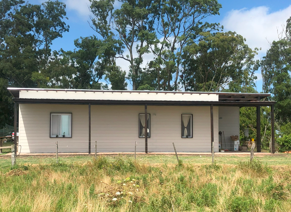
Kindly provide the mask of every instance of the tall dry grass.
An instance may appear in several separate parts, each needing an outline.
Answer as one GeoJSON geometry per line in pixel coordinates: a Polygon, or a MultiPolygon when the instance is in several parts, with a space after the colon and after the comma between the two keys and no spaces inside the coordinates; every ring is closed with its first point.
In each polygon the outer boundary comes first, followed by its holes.
{"type": "Polygon", "coordinates": [[[290,196],[291,186],[290,176],[291,168],[287,166],[283,168],[269,167],[257,161],[251,164],[246,162],[235,165],[192,165],[188,164],[180,165],[166,164],[158,166],[152,166],[148,164],[140,164],[128,159],[117,158],[110,162],[106,157],[102,157],[83,164],[53,163],[48,165],[28,166],[20,166],[0,175],[0,211],[104,211],[232,211],[236,212],[243,211],[291,211],[291,200],[290,196]]]}

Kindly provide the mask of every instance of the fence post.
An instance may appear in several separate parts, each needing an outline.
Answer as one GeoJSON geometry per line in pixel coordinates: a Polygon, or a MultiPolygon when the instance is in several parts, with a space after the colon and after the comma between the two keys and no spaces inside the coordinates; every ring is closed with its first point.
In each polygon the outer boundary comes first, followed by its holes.
{"type": "Polygon", "coordinates": [[[214,164],[214,142],[212,142],[212,151],[211,149],[212,155],[212,164],[214,164]]]}
{"type": "MultiPolygon", "coordinates": [[[[0,138],[0,147],[4,146],[3,145],[3,140],[4,139],[0,138]]],[[[2,153],[2,149],[0,149],[0,153],[2,153]]]]}
{"type": "Polygon", "coordinates": [[[11,157],[12,167],[16,165],[15,149],[15,145],[13,145],[15,144],[11,145],[11,157]]]}
{"type": "Polygon", "coordinates": [[[253,142],[251,147],[250,158],[250,162],[252,162],[254,155],[255,142],[253,142]]]}
{"type": "Polygon", "coordinates": [[[56,161],[58,164],[58,140],[56,143],[56,161]]]}
{"type": "Polygon", "coordinates": [[[175,153],[177,160],[179,166],[179,163],[180,165],[179,160],[176,149],[174,143],[173,144],[173,145],[175,153]]]}
{"type": "Polygon", "coordinates": [[[136,150],[137,142],[135,140],[135,162],[136,160],[136,150]]]}
{"type": "Polygon", "coordinates": [[[97,157],[97,141],[95,141],[95,160],[97,157]]]}

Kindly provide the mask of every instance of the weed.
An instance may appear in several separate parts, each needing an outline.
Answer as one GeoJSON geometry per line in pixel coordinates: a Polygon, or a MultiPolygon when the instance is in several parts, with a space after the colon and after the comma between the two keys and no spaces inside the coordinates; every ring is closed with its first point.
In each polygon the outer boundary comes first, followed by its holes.
{"type": "Polygon", "coordinates": [[[206,170],[209,171],[217,171],[221,169],[221,166],[216,164],[216,162],[212,163],[214,164],[206,165],[201,166],[206,170]]]}
{"type": "Polygon", "coordinates": [[[239,170],[240,170],[247,173],[258,176],[264,176],[268,174],[271,174],[271,170],[265,163],[265,165],[261,162],[258,160],[254,160],[251,162],[239,162],[238,166],[237,166],[239,170]]]}
{"type": "Polygon", "coordinates": [[[280,208],[280,202],[274,199],[269,199],[271,200],[266,200],[264,207],[265,212],[266,211],[270,211],[271,212],[276,211],[276,209],[280,208]]]}
{"type": "Polygon", "coordinates": [[[143,186],[146,187],[148,186],[148,179],[147,181],[148,175],[142,175],[143,186]]]}
{"type": "Polygon", "coordinates": [[[95,187],[94,184],[92,184],[89,189],[89,196],[92,197],[93,197],[95,191],[95,187]]]}
{"type": "Polygon", "coordinates": [[[178,167],[175,160],[167,165],[145,163],[133,161],[130,157],[100,157],[96,159],[79,162],[69,162],[64,156],[58,164],[48,159],[46,163],[34,166],[29,164],[22,165],[19,158],[18,166],[10,170],[10,163],[3,166],[0,160],[0,167],[5,167],[0,174],[0,211],[142,211],[236,211],[290,211],[291,203],[290,204],[291,189],[290,178],[291,168],[287,166],[283,168],[269,167],[256,161],[252,164],[245,162],[236,166],[214,165],[195,165],[188,163],[178,167]]]}
{"type": "Polygon", "coordinates": [[[242,196],[236,196],[231,198],[230,199],[228,205],[228,210],[234,212],[240,212],[257,211],[254,209],[258,206],[258,202],[254,199],[250,197],[242,196]]]}
{"type": "Polygon", "coordinates": [[[216,205],[217,203],[216,199],[217,197],[217,186],[216,184],[208,183],[203,186],[201,190],[196,197],[196,204],[200,207],[204,206],[211,207],[216,205]]]}

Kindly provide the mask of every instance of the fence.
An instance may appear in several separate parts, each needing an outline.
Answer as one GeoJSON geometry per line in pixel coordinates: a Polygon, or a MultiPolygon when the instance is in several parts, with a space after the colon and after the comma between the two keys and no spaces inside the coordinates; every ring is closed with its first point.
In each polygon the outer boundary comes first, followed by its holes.
{"type": "MultiPolygon", "coordinates": [[[[1,129],[0,130],[0,137],[9,136],[13,135],[12,134],[13,131],[14,133],[14,126],[8,125],[7,124],[1,129]]],[[[17,127],[17,131],[18,133],[18,129],[17,127]]]]}

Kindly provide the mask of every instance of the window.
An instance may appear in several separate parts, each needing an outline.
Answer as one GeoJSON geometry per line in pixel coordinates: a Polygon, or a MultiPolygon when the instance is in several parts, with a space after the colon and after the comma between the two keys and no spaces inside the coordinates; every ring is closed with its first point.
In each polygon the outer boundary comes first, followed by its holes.
{"type": "Polygon", "coordinates": [[[72,136],[72,131],[71,133],[72,127],[72,114],[70,113],[51,113],[51,128],[50,137],[54,138],[57,137],[71,138],[72,136]]]}
{"type": "MultiPolygon", "coordinates": [[[[144,138],[145,136],[145,114],[143,113],[144,114],[139,114],[139,122],[138,120],[139,126],[139,136],[140,138],[144,138]]],[[[149,113],[147,113],[147,137],[150,138],[151,132],[151,117],[149,113]]]]}
{"type": "Polygon", "coordinates": [[[193,138],[193,115],[191,114],[182,114],[181,117],[181,137],[184,138],[193,138]]]}

